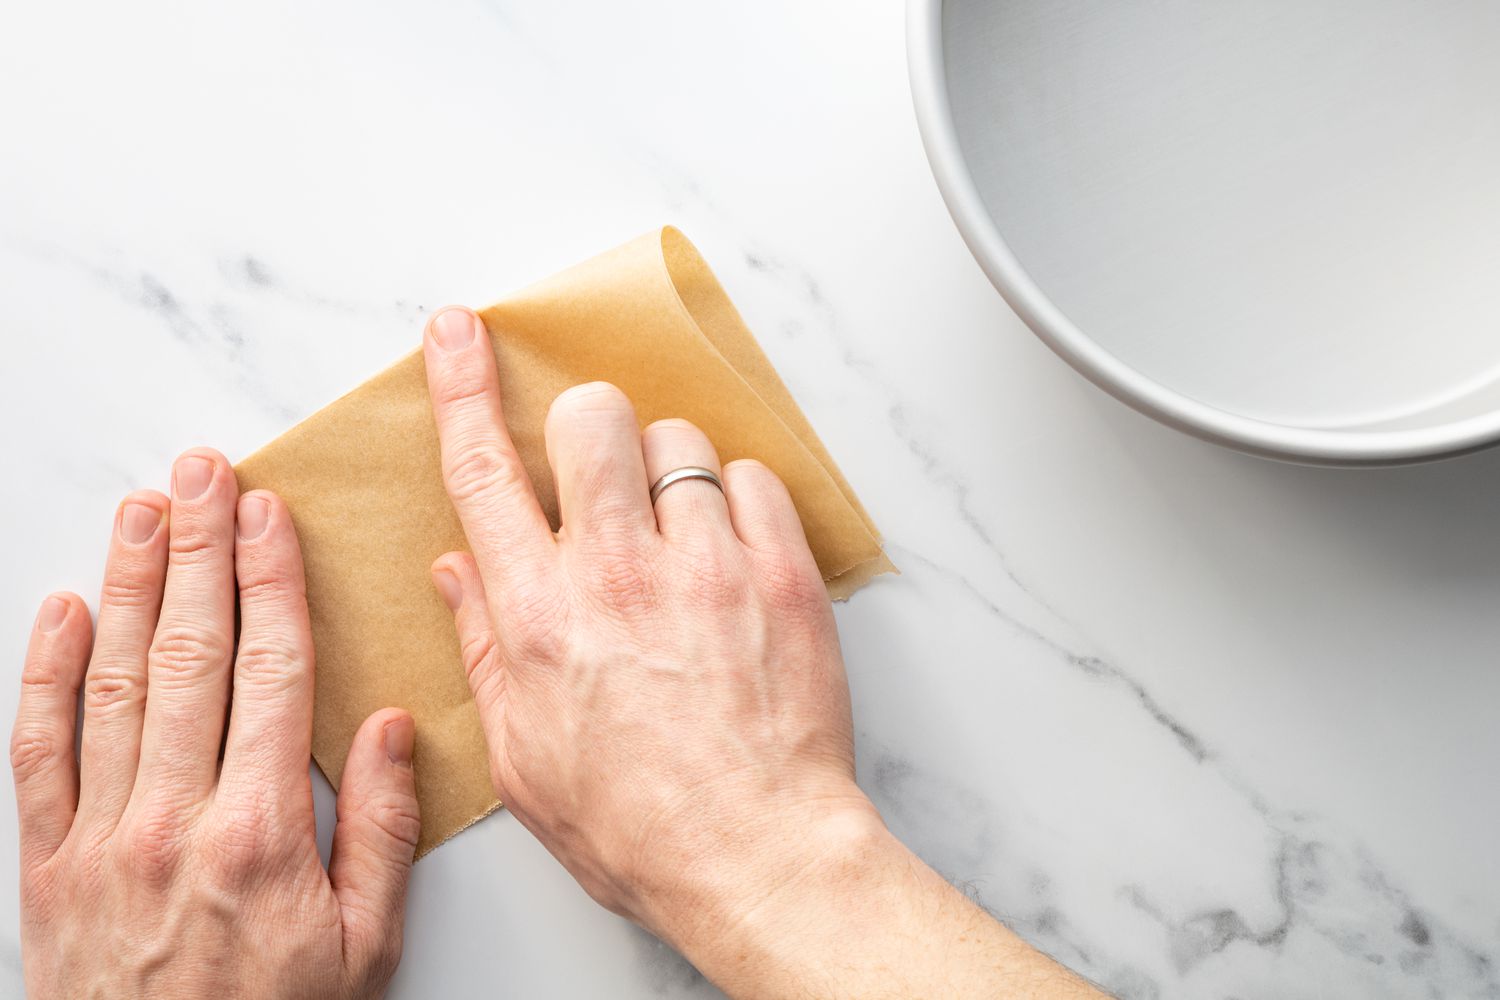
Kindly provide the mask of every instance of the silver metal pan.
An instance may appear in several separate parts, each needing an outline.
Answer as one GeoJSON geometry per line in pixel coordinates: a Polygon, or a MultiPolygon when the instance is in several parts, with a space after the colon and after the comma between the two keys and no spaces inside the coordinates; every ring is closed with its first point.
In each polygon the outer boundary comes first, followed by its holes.
{"type": "Polygon", "coordinates": [[[923,138],[946,203],[975,256],[1014,309],[1058,354],[1106,391],[1174,427],[1251,453],[1314,464],[1371,465],[1421,461],[1483,448],[1500,440],[1500,5],[1484,0],[1309,0],[1305,2],[1205,2],[1189,0],[909,0],[909,55],[913,94],[923,138]]]}

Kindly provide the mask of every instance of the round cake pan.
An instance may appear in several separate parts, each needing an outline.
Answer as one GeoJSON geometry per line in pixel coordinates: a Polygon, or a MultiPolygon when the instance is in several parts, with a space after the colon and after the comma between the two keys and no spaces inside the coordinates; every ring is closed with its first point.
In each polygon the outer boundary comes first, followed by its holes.
{"type": "Polygon", "coordinates": [[[1500,113],[1500,59],[1493,58],[1500,6],[1481,0],[1320,0],[1306,4],[1202,4],[1194,0],[908,0],[908,55],[917,122],[942,195],[973,255],[1014,310],[1053,350],[1102,389],[1172,427],[1252,454],[1315,465],[1400,465],[1470,452],[1500,442],[1500,113]]]}

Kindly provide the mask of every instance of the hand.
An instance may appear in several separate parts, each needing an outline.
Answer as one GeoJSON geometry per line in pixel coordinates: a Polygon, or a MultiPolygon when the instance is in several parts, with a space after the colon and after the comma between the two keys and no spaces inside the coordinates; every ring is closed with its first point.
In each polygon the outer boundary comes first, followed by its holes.
{"type": "Polygon", "coordinates": [[[786,487],[765,466],[741,459],[722,468],[723,492],[702,479],[678,482],[651,504],[648,485],[680,466],[720,467],[714,447],[699,429],[677,419],[640,428],[630,402],[616,387],[595,383],[568,390],[553,403],[544,430],[562,521],[554,536],[504,426],[493,352],[481,321],[466,309],[448,308],[434,316],[423,343],[447,486],[474,554],[447,553],[433,565],[434,582],[455,612],[464,664],[483,719],[496,793],[598,902],[658,933],[729,993],[746,996],[936,996],[1095,997],[1095,992],[1001,927],[924,865],[890,834],[855,783],[848,689],[828,597],[786,487]]]}
{"type": "Polygon", "coordinates": [[[494,358],[480,320],[465,309],[437,313],[425,339],[428,376],[441,441],[445,479],[474,554],[448,553],[434,564],[435,582],[456,613],[464,660],[485,726],[498,796],[602,905],[667,934],[683,912],[708,923],[719,918],[714,893],[775,892],[789,872],[766,871],[767,845],[804,840],[826,825],[879,823],[855,782],[850,705],[830,603],[789,494],[776,476],[757,461],[735,461],[722,469],[723,492],[707,481],[682,481],[664,492],[653,509],[647,487],[665,472],[685,465],[720,470],[713,444],[696,427],[676,419],[640,429],[630,402],[616,387],[596,382],[559,396],[546,419],[546,443],[559,497],[562,527],[553,535],[502,423],[494,358]]]}
{"type": "Polygon", "coordinates": [[[414,729],[410,715],[388,708],[368,718],[355,737],[343,776],[331,866],[325,873],[317,853],[309,772],[314,664],[298,545],[288,510],[274,495],[258,491],[238,498],[234,473],[219,453],[195,449],[175,463],[172,500],[150,490],[129,495],[117,511],[94,642],[87,606],[74,594],[57,594],[44,601],[31,637],[11,751],[20,822],[23,957],[29,997],[40,999],[86,997],[369,997],[381,995],[399,959],[404,896],[419,825],[410,760],[414,729]],[[80,687],[84,696],[81,753],[76,756],[74,726],[80,687]],[[236,579],[241,626],[237,654],[234,647],[236,579]]]}

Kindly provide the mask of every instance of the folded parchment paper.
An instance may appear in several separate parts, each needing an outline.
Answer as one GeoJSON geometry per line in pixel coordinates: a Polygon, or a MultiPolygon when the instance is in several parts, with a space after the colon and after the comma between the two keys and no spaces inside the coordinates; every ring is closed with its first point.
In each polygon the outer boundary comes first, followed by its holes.
{"type": "MultiPolygon", "coordinates": [[[[417,725],[415,765],[423,823],[418,856],[496,808],[480,722],[463,673],[452,618],[430,583],[429,564],[445,551],[468,547],[440,479],[437,437],[427,398],[423,360],[418,351],[298,425],[241,463],[237,470],[242,489],[272,489],[287,501],[300,535],[317,657],[313,756],[336,788],[354,731],[371,712],[388,705],[410,709],[417,725]]],[[[496,351],[508,426],[555,527],[556,504],[542,439],[543,416],[555,395],[574,384],[600,379],[615,383],[633,399],[642,425],[669,416],[686,417],[707,432],[723,460],[758,457],[788,484],[832,597],[845,598],[874,575],[895,569],[882,552],[873,524],[703,260],[685,237],[669,228],[651,233],[517,293],[481,312],[496,351]]]]}

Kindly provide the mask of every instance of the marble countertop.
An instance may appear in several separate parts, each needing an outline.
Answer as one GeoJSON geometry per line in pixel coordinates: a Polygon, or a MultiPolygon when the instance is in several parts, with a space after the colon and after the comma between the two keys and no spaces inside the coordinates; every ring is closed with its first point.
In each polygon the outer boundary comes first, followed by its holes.
{"type": "MultiPolygon", "coordinates": [[[[884,531],[903,576],[884,579],[838,609],[855,701],[861,779],[897,831],[930,862],[1040,947],[1128,998],[1500,997],[1500,797],[1493,771],[1500,754],[1500,453],[1402,471],[1323,471],[1272,464],[1199,443],[1137,416],[1084,382],[1033,338],[993,291],[958,239],[926,167],[908,99],[901,4],[780,0],[753,5],[484,2],[210,4],[10,4],[0,18],[0,306],[5,354],[3,515],[9,570],[0,586],[1,714],[11,715],[25,635],[40,597],[55,587],[96,594],[112,509],[129,488],[164,484],[171,457],[202,442],[238,458],[415,346],[423,314],[446,301],[480,303],[667,221],[680,225],[705,253],[884,531]]],[[[395,997],[704,997],[716,992],[664,946],[593,905],[513,818],[498,813],[417,865],[395,997]]],[[[0,864],[0,995],[20,994],[14,864],[0,864]]],[[[0,805],[0,855],[15,857],[14,808],[0,805]]]]}

